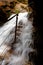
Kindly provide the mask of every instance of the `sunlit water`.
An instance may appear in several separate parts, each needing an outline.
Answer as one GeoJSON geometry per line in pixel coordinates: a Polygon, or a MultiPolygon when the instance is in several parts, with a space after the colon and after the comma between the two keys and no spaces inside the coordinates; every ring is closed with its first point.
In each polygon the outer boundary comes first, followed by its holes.
{"type": "MultiPolygon", "coordinates": [[[[32,50],[33,52],[33,47],[32,49],[30,45],[33,44],[33,39],[32,38],[33,30],[32,32],[33,27],[32,22],[28,20],[28,16],[27,18],[28,12],[24,12],[26,13],[19,13],[18,18],[18,26],[21,21],[23,26],[24,27],[22,27],[20,36],[18,37],[20,40],[18,43],[14,44],[15,49],[14,49],[12,54],[11,55],[10,57],[9,55],[9,59],[4,58],[4,60],[0,61],[0,65],[6,65],[6,63],[9,63],[7,65],[23,65],[27,62],[29,61],[29,54],[32,50]]],[[[15,32],[15,28],[16,22],[15,24],[16,20],[16,17],[13,18],[13,19],[7,22],[1,27],[0,28],[0,57],[2,55],[2,56],[6,54],[9,49],[11,48],[11,44],[13,43],[15,35],[14,32],[15,32]],[[2,53],[3,53],[4,54],[2,54],[2,53]]],[[[15,15],[14,13],[13,15],[9,16],[11,17],[15,15]]]]}

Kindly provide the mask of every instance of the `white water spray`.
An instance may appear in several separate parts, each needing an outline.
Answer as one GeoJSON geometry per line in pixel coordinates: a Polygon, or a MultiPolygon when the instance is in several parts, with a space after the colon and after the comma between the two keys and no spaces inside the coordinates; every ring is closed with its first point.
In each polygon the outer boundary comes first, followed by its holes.
{"type": "MultiPolygon", "coordinates": [[[[22,27],[20,36],[18,37],[20,40],[18,43],[14,44],[15,49],[14,50],[12,54],[11,55],[10,57],[9,55],[9,59],[3,58],[5,59],[1,62],[0,60],[1,64],[0,62],[1,65],[6,65],[6,63],[9,63],[7,65],[25,65],[25,63],[29,61],[29,57],[28,54],[34,50],[30,47],[30,43],[31,45],[33,43],[32,36],[33,31],[31,30],[33,29],[32,22],[28,20],[28,16],[27,18],[28,12],[24,12],[26,13],[19,13],[18,18],[18,26],[20,22],[22,22],[22,26],[24,27],[22,27]]],[[[13,18],[13,19],[7,22],[1,27],[0,28],[0,47],[1,45],[0,50],[0,56],[3,51],[4,53],[3,48],[4,50],[7,45],[10,46],[11,46],[11,45],[14,40],[15,33],[14,35],[15,30],[15,26],[16,22],[15,24],[16,20],[16,17],[13,18]],[[4,48],[4,46],[5,46],[5,47],[4,48]]],[[[6,52],[7,54],[7,51],[11,48],[9,47],[8,46],[4,54],[4,56],[6,52]]],[[[14,14],[12,15],[11,16],[11,17],[15,15],[14,14]]]]}

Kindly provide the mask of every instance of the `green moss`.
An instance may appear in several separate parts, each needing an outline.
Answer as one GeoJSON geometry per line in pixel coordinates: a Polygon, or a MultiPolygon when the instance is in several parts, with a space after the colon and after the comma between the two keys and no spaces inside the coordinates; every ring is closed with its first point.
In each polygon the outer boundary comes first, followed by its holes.
{"type": "Polygon", "coordinates": [[[17,8],[15,11],[16,15],[17,14],[20,12],[17,8]]]}

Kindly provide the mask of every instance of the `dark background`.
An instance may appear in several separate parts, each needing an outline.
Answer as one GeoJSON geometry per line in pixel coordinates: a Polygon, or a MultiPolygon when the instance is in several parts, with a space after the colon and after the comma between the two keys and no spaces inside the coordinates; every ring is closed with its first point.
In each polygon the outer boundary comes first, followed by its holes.
{"type": "Polygon", "coordinates": [[[33,11],[33,15],[34,19],[33,22],[33,26],[34,26],[36,30],[34,34],[35,37],[34,42],[34,47],[37,51],[37,55],[34,60],[35,65],[43,65],[43,20],[42,16],[43,18],[42,11],[42,7],[43,9],[42,5],[42,3],[43,5],[42,0],[28,0],[28,4],[32,2],[34,2],[28,6],[32,7],[33,11]],[[34,11],[36,14],[34,16],[34,11]]]}
{"type": "Polygon", "coordinates": [[[1,7],[0,8],[0,28],[7,20],[7,14],[3,11],[1,7]]]}

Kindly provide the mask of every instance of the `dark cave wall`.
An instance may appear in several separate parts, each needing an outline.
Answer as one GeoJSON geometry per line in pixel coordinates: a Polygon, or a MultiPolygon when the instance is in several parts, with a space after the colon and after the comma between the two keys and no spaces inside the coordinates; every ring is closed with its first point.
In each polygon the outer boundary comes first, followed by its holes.
{"type": "Polygon", "coordinates": [[[35,32],[33,33],[34,35],[34,47],[37,51],[37,56],[34,57],[34,61],[35,65],[43,65],[42,59],[43,55],[43,46],[42,33],[43,29],[42,31],[42,25],[43,27],[42,22],[42,11],[41,7],[42,9],[41,3],[42,5],[41,1],[42,2],[41,0],[28,0],[29,7],[30,6],[33,10],[33,12],[32,12],[34,20],[33,21],[33,25],[35,29],[35,32]],[[29,4],[30,2],[31,4],[29,4]],[[31,2],[32,2],[33,3],[31,3],[31,2]]]}
{"type": "Polygon", "coordinates": [[[7,16],[7,15],[0,6],[0,26],[1,26],[6,22],[8,17],[7,16]]]}

